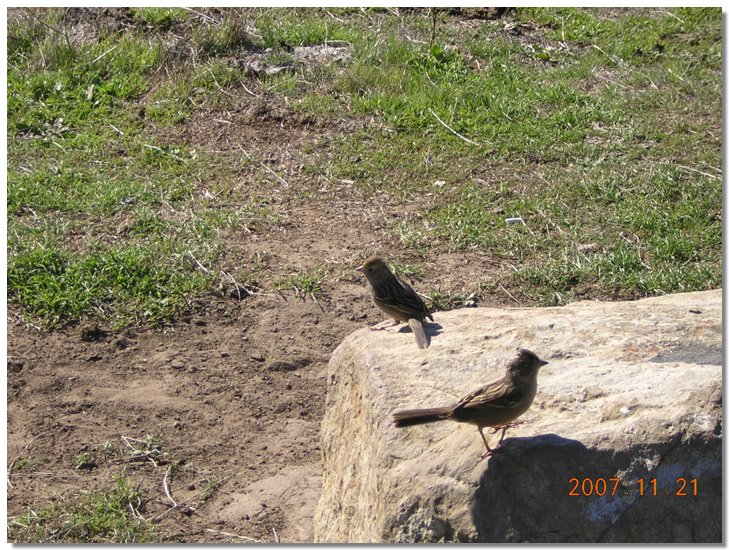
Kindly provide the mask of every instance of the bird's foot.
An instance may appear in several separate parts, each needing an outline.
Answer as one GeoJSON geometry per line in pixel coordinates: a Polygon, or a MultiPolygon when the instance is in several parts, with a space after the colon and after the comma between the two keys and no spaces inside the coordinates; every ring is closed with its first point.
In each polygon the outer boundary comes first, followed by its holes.
{"type": "Polygon", "coordinates": [[[391,322],[393,321],[385,321],[383,322],[378,324],[371,327],[370,328],[371,331],[385,331],[398,325],[400,321],[391,322]]]}
{"type": "Polygon", "coordinates": [[[503,430],[503,432],[514,427],[524,424],[524,421],[516,421],[508,423],[491,427],[489,431],[490,434],[494,434],[498,432],[503,430]]]}
{"type": "Polygon", "coordinates": [[[489,448],[486,452],[481,455],[480,459],[483,460],[495,454],[500,453],[504,450],[501,447],[497,445],[497,446],[493,448],[489,448]]]}

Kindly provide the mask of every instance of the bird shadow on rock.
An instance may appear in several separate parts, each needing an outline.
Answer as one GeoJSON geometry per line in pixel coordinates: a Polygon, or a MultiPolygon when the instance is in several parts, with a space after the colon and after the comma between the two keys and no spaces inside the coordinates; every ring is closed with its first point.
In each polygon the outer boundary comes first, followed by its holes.
{"type": "MultiPolygon", "coordinates": [[[[514,437],[505,439],[499,451],[489,457],[487,467],[482,474],[471,505],[472,520],[477,532],[476,542],[695,542],[720,541],[721,526],[720,512],[713,514],[711,506],[721,509],[721,491],[706,491],[705,506],[687,506],[675,496],[662,496],[665,489],[676,489],[671,484],[677,475],[686,475],[691,463],[702,464],[712,452],[697,442],[685,447],[677,445],[680,439],[665,442],[662,450],[655,446],[649,454],[661,455],[671,448],[671,457],[664,466],[673,473],[660,494],[647,500],[638,498],[638,485],[617,472],[629,472],[637,460],[635,448],[588,448],[578,440],[565,438],[552,433],[529,437],[514,437]],[[683,525],[694,527],[681,530],[683,525]]],[[[715,480],[710,476],[700,481],[706,488],[715,480]]],[[[647,470],[644,476],[646,484],[651,476],[647,470]]]]}
{"type": "MultiPolygon", "coordinates": [[[[438,323],[431,322],[423,324],[423,328],[426,335],[429,341],[434,337],[442,333],[443,326],[438,323]]],[[[399,328],[397,332],[404,333],[402,332],[412,333],[412,329],[406,324],[405,324],[399,328]]]]}

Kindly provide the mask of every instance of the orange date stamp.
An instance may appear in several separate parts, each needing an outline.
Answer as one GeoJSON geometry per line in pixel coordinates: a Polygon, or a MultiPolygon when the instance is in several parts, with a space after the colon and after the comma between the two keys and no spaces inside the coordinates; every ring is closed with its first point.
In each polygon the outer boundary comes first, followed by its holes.
{"type": "Polygon", "coordinates": [[[681,497],[698,496],[698,479],[677,478],[673,486],[660,487],[657,478],[651,478],[647,480],[641,478],[625,483],[622,479],[614,477],[607,478],[601,477],[585,477],[581,478],[573,477],[569,479],[570,490],[567,495],[576,497],[583,496],[603,496],[607,495],[614,496],[656,496],[660,495],[681,497]],[[634,484],[635,489],[631,489],[634,484]]]}

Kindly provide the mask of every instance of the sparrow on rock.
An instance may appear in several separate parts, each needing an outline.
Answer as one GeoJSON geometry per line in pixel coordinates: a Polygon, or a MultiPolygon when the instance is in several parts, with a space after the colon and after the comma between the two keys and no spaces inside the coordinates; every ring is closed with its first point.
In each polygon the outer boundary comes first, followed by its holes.
{"type": "Polygon", "coordinates": [[[370,257],[356,271],[363,273],[368,281],[374,302],[379,308],[393,319],[394,323],[387,326],[373,327],[373,330],[384,330],[403,322],[407,323],[414,334],[418,348],[423,349],[429,347],[429,341],[423,329],[423,323],[427,317],[433,322],[433,318],[424,302],[411,286],[394,275],[383,260],[377,257],[370,257]]]}

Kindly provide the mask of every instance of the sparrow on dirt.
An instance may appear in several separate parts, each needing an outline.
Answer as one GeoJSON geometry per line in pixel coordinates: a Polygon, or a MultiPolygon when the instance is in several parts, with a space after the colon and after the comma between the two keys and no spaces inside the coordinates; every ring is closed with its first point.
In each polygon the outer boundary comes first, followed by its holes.
{"type": "Polygon", "coordinates": [[[540,368],[548,363],[529,350],[519,348],[517,357],[508,364],[505,376],[476,390],[462,398],[457,404],[447,407],[395,411],[393,415],[395,427],[404,427],[445,420],[468,423],[476,425],[486,448],[485,458],[492,454],[501,444],[507,429],[516,425],[514,421],[528,409],[535,398],[537,387],[537,374],[540,368]],[[483,432],[484,427],[492,427],[491,433],[503,432],[496,447],[492,449],[488,444],[483,432]]]}
{"type": "Polygon", "coordinates": [[[433,318],[424,302],[411,286],[394,275],[384,261],[377,257],[371,257],[355,270],[364,274],[368,281],[374,302],[379,308],[393,319],[395,323],[385,326],[375,326],[372,330],[384,330],[397,325],[401,322],[407,323],[414,334],[418,348],[423,349],[429,347],[429,341],[424,331],[422,323],[428,318],[433,322],[433,318]]]}

